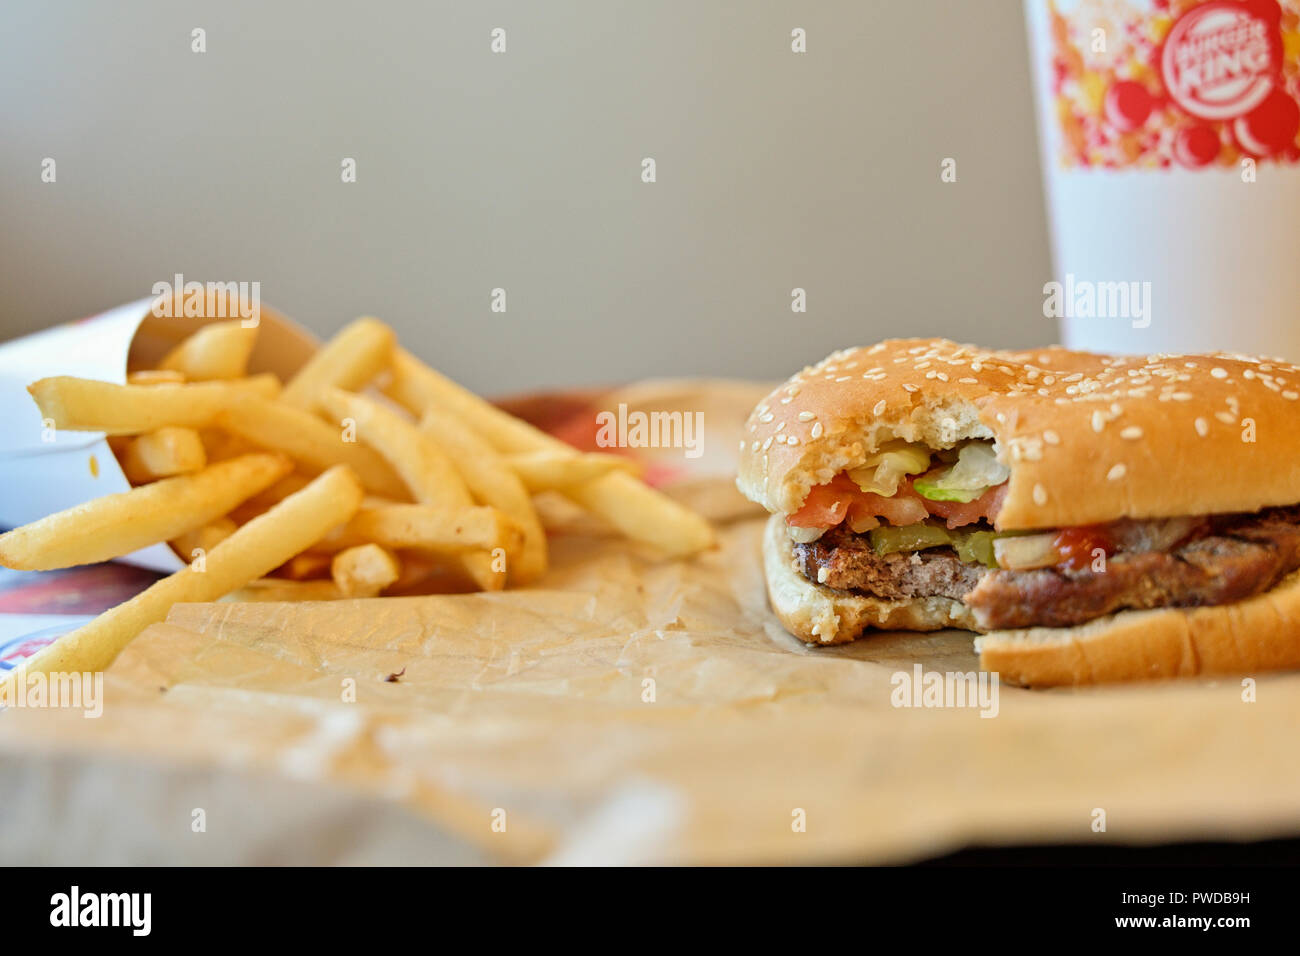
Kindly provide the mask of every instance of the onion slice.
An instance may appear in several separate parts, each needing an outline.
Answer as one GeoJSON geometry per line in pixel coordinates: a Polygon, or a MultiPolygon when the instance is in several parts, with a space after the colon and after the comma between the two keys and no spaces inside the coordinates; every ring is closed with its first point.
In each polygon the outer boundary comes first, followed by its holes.
{"type": "Polygon", "coordinates": [[[1055,542],[1057,536],[1056,532],[1049,533],[995,538],[993,544],[995,557],[1001,568],[1011,570],[1025,570],[1053,566],[1060,563],[1063,557],[1055,542]]]}

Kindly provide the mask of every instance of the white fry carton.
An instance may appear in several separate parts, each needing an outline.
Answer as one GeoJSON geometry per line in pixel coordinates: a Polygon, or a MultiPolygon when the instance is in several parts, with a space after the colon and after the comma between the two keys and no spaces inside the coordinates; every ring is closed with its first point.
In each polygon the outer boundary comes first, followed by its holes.
{"type": "MultiPolygon", "coordinates": [[[[0,419],[6,424],[0,431],[0,527],[14,527],[103,495],[129,490],[130,486],[102,432],[57,431],[46,426],[25,387],[44,376],[70,375],[124,384],[129,366],[149,368],[181,340],[205,324],[223,318],[159,317],[153,314],[154,298],[148,298],[0,345],[0,419]]],[[[272,372],[287,380],[307,359],[318,343],[311,334],[281,314],[263,305],[260,309],[257,343],[249,363],[249,372],[272,372]]],[[[167,573],[185,566],[168,545],[160,543],[121,558],[125,562],[167,573]]]]}

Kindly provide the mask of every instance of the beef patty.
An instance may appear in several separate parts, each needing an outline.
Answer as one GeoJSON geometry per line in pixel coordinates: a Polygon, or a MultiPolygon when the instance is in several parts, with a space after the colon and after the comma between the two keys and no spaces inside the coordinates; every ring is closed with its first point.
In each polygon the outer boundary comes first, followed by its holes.
{"type": "Polygon", "coordinates": [[[950,547],[877,556],[867,537],[840,527],[827,532],[815,542],[793,546],[803,576],[828,587],[890,599],[940,596],[963,602],[974,611],[979,626],[990,630],[1036,626],[1070,627],[1122,609],[1207,606],[1236,602],[1267,590],[1300,565],[1300,506],[1267,509],[1257,513],[1214,516],[1187,524],[1187,533],[1164,549],[1143,549],[1144,534],[1124,534],[1128,543],[1108,557],[1104,571],[1058,567],[1020,571],[996,569],[961,561],[950,547]]]}

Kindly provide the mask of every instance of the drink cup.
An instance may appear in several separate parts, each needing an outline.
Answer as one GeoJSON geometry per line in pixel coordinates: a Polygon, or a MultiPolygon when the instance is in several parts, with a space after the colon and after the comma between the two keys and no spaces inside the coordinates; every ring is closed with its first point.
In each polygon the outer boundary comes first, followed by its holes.
{"type": "Polygon", "coordinates": [[[1044,286],[1044,320],[1058,319],[1067,346],[1100,351],[1146,353],[1218,350],[1300,358],[1300,0],[1025,0],[1055,275],[1044,286]]]}

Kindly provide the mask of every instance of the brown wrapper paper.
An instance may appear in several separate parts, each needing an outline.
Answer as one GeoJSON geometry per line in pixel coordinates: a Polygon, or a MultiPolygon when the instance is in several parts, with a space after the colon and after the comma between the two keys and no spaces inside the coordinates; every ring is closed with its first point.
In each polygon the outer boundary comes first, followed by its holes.
{"type": "Polygon", "coordinates": [[[705,460],[676,491],[722,523],[719,549],[688,562],[669,561],[581,521],[552,537],[553,569],[539,588],[512,592],[304,604],[183,604],[131,644],[107,674],[103,717],[85,720],[78,711],[14,710],[0,719],[5,805],[22,809],[0,818],[0,847],[10,862],[709,863],[904,862],[974,844],[1057,842],[1140,844],[1189,839],[1255,839],[1300,833],[1300,676],[1260,675],[1250,704],[1236,678],[1042,692],[1001,685],[995,718],[974,708],[893,707],[896,672],[977,670],[970,633],[883,634],[839,648],[808,648],[786,635],[767,607],[758,550],[763,522],[728,489],[728,464],[744,414],[761,389],[678,385],[636,393],[646,406],[711,409],[705,460]],[[194,808],[212,808],[202,834],[191,828],[194,808]]]}

